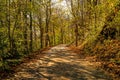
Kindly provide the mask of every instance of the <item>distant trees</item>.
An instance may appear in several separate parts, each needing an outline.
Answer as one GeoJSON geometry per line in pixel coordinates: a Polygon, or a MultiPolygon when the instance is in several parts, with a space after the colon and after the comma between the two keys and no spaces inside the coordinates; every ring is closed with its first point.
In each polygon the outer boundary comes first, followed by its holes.
{"type": "Polygon", "coordinates": [[[26,0],[22,1],[18,0],[0,0],[0,58],[4,59],[5,60],[9,58],[16,58],[25,54],[28,54],[38,49],[61,43],[69,43],[68,41],[69,39],[64,37],[68,37],[69,34],[67,29],[68,29],[69,18],[67,17],[68,15],[66,11],[61,7],[59,6],[55,6],[56,4],[60,4],[61,6],[61,1],[55,2],[54,2],[51,0],[26,0]],[[60,13],[59,11],[60,9],[60,13]]]}

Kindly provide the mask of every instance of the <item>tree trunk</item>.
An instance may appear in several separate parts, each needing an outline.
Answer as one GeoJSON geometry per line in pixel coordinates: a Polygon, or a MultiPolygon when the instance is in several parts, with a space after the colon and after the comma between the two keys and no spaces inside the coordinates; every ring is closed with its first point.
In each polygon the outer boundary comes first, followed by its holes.
{"type": "Polygon", "coordinates": [[[41,16],[39,20],[39,25],[40,37],[40,48],[43,48],[43,32],[42,23],[41,16]]]}
{"type": "Polygon", "coordinates": [[[76,23],[75,32],[76,42],[75,43],[77,47],[78,45],[78,25],[76,23]]]}
{"type": "MultiPolygon", "coordinates": [[[[28,27],[27,18],[27,12],[26,10],[23,14],[24,18],[24,29],[23,33],[24,39],[24,50],[25,54],[29,52],[28,49],[28,40],[27,35],[28,37],[27,31],[28,33],[27,28],[28,30],[27,25],[28,27]]],[[[26,2],[25,6],[26,4],[25,9],[27,9],[27,0],[26,1],[26,2]]]]}
{"type": "Polygon", "coordinates": [[[11,26],[10,28],[11,24],[10,13],[10,0],[6,0],[6,6],[8,6],[6,10],[6,19],[8,23],[7,22],[8,32],[8,36],[9,42],[10,54],[12,49],[11,38],[11,26]]]}
{"type": "Polygon", "coordinates": [[[31,11],[30,12],[30,43],[29,47],[30,47],[29,51],[32,52],[33,50],[33,44],[32,46],[33,42],[33,33],[32,22],[33,24],[32,19],[32,0],[30,0],[31,11]]]}
{"type": "Polygon", "coordinates": [[[51,14],[51,0],[49,0],[46,6],[46,24],[45,31],[46,35],[45,40],[45,45],[46,47],[50,46],[50,42],[49,31],[49,26],[51,14]]]}

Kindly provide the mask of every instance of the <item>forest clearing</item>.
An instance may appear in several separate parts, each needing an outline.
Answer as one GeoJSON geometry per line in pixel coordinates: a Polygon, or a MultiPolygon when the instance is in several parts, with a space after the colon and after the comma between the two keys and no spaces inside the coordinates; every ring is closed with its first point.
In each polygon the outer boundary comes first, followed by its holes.
{"type": "Polygon", "coordinates": [[[120,0],[0,0],[0,80],[120,80],[120,0]]]}

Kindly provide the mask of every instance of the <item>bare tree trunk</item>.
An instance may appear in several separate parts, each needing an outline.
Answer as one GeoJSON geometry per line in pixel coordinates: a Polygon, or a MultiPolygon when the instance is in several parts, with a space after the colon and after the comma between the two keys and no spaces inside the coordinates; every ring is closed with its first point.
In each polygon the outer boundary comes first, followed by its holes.
{"type": "Polygon", "coordinates": [[[78,45],[78,25],[76,23],[75,32],[76,42],[75,43],[77,47],[78,45]]]}
{"type": "Polygon", "coordinates": [[[56,43],[56,40],[54,39],[56,39],[54,26],[53,24],[53,45],[57,44],[56,43]]]}
{"type": "Polygon", "coordinates": [[[43,48],[43,32],[42,23],[41,14],[40,12],[39,24],[40,37],[40,48],[43,48]]]}
{"type": "Polygon", "coordinates": [[[32,0],[30,0],[30,9],[31,7],[30,16],[30,43],[29,47],[30,47],[29,51],[32,52],[33,50],[33,44],[32,46],[33,42],[33,32],[32,23],[33,25],[32,18],[32,0]]]}
{"type": "MultiPolygon", "coordinates": [[[[28,49],[28,40],[27,35],[28,37],[27,30],[28,29],[27,26],[28,26],[27,19],[27,11],[26,11],[23,13],[24,17],[24,32],[23,30],[24,38],[24,48],[25,46],[24,50],[25,54],[29,52],[28,49]]],[[[27,0],[26,1],[26,2],[25,6],[26,4],[25,9],[27,9],[27,0]]]]}
{"type": "Polygon", "coordinates": [[[8,30],[8,34],[9,44],[10,54],[12,49],[11,38],[11,25],[10,12],[10,0],[6,0],[6,7],[7,5],[6,12],[6,17],[8,30]]]}
{"type": "Polygon", "coordinates": [[[49,14],[48,9],[48,4],[46,7],[46,25],[45,29],[46,27],[45,31],[46,35],[45,40],[45,46],[47,47],[49,44],[49,31],[48,33],[49,25],[49,20],[48,22],[49,18],[49,14]]]}
{"type": "Polygon", "coordinates": [[[63,42],[64,31],[63,33],[63,29],[62,26],[60,31],[61,33],[61,37],[60,41],[61,39],[61,44],[63,44],[64,40],[63,42]]]}
{"type": "Polygon", "coordinates": [[[47,48],[50,44],[50,40],[49,33],[49,27],[51,15],[51,0],[49,0],[47,5],[46,6],[46,23],[45,32],[46,34],[45,45],[47,48]]]}
{"type": "Polygon", "coordinates": [[[34,27],[34,38],[35,46],[32,48],[36,49],[37,47],[38,49],[37,40],[38,42],[37,37],[36,31],[37,33],[36,28],[34,25],[33,29],[34,27]],[[34,47],[35,47],[36,48],[34,48],[34,47]]]}
{"type": "MultiPolygon", "coordinates": [[[[95,10],[94,15],[94,16],[95,22],[94,20],[95,30],[97,27],[97,13],[96,9],[93,10],[95,10]]],[[[98,0],[93,0],[93,5],[94,9],[98,4],[98,0]]]]}

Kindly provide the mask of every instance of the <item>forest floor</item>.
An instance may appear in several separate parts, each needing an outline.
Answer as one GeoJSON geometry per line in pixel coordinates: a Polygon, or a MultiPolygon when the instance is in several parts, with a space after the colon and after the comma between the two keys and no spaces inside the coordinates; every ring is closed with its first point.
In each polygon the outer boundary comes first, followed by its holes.
{"type": "Polygon", "coordinates": [[[65,46],[67,45],[57,45],[59,46],[52,47],[48,50],[43,51],[42,53],[45,53],[45,55],[41,57],[41,54],[37,54],[34,58],[30,59],[30,61],[25,62],[21,64],[15,69],[15,73],[11,76],[6,79],[2,79],[5,80],[112,80],[114,79],[110,78],[109,74],[103,70],[99,68],[100,62],[92,61],[91,59],[93,58],[85,58],[85,57],[81,55],[81,57],[76,53],[68,47],[65,46]]]}

